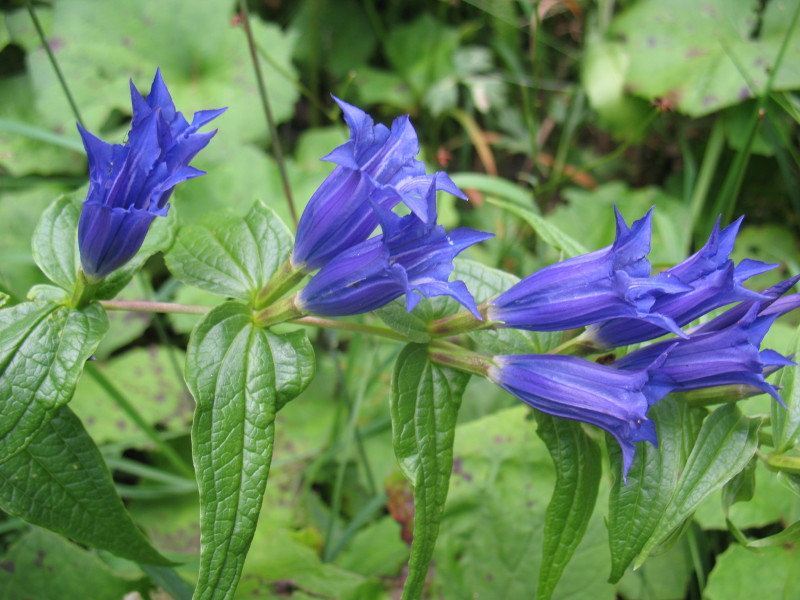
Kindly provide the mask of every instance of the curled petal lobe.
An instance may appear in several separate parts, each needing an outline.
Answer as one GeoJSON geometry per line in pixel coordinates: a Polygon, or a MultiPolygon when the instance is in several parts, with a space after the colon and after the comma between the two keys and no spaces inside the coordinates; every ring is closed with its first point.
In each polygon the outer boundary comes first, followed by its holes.
{"type": "Polygon", "coordinates": [[[669,352],[659,369],[674,381],[675,390],[686,391],[725,385],[746,385],[754,387],[773,396],[779,403],[784,404],[776,389],[765,380],[765,376],[794,362],[774,351],[760,348],[763,339],[771,325],[777,317],[800,306],[800,295],[795,294],[778,301],[776,294],[781,290],[789,289],[784,282],[764,292],[772,299],[742,303],[704,325],[693,330],[688,339],[670,340],[649,345],[625,356],[615,362],[614,367],[624,370],[636,370],[649,363],[668,348],[669,352]]]}
{"type": "MultiPolygon", "coordinates": [[[[743,282],[749,278],[767,271],[777,266],[751,260],[744,260],[737,266],[729,257],[742,221],[742,217],[721,231],[718,220],[706,244],[697,252],[685,260],[657,276],[668,278],[686,285],[685,290],[671,291],[664,290],[654,293],[651,310],[670,319],[679,326],[683,326],[710,311],[733,302],[765,299],[762,295],[744,288],[743,282]]],[[[617,347],[649,340],[664,335],[664,328],[652,322],[627,318],[617,318],[593,325],[583,337],[600,348],[617,347]]]]}
{"type": "Polygon", "coordinates": [[[176,108],[158,69],[148,96],[143,99],[131,82],[133,118],[127,142],[123,145],[105,143],[78,125],[88,158],[90,186],[79,220],[78,239],[83,270],[90,279],[99,280],[123,265],[134,256],[141,246],[154,217],[167,215],[168,201],[176,184],[205,173],[188,165],[189,161],[207,145],[216,132],[198,133],[197,129],[222,113],[225,109],[197,112],[191,125],[176,108]]]}
{"type": "Polygon", "coordinates": [[[543,331],[567,330],[619,317],[643,320],[660,329],[680,334],[680,329],[671,319],[653,310],[654,298],[658,293],[681,292],[691,289],[674,278],[666,276],[650,277],[650,264],[646,257],[650,248],[652,208],[645,216],[629,227],[617,211],[617,232],[615,242],[609,247],[553,264],[530,275],[492,301],[488,314],[491,320],[501,322],[507,327],[543,331]]]}

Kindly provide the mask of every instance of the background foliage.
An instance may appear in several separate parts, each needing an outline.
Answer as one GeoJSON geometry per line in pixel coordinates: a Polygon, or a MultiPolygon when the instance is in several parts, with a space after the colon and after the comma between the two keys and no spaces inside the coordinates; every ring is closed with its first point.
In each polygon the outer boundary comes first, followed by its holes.
{"type": "MultiPolygon", "coordinates": [[[[656,204],[652,261],[658,266],[674,264],[706,237],[715,218],[747,214],[736,253],[786,265],[753,284],[759,288],[800,271],[797,250],[800,204],[797,135],[800,118],[799,0],[617,0],[471,0],[467,1],[251,0],[252,23],[295,201],[300,209],[332,167],[317,160],[347,137],[329,92],[366,109],[385,122],[410,112],[429,165],[447,169],[473,202],[444,199],[439,222],[495,231],[498,238],[470,251],[470,259],[522,276],[559,258],[606,245],[613,239],[613,204],[630,220],[656,204]]],[[[310,329],[316,353],[316,379],[276,416],[269,487],[236,598],[393,598],[403,586],[413,528],[412,489],[400,473],[414,477],[414,464],[397,463],[392,450],[390,365],[399,357],[400,345],[354,334],[310,329]]],[[[160,64],[178,106],[187,111],[226,105],[218,136],[195,164],[209,174],[178,189],[164,240],[176,225],[220,226],[210,211],[228,211],[231,227],[254,214],[256,198],[291,222],[234,2],[56,0],[35,6],[87,126],[107,140],[120,141],[129,124],[128,78],[143,86],[160,64]]],[[[614,531],[626,491],[603,472],[598,506],[579,492],[576,496],[589,507],[585,535],[552,596],[561,599],[793,598],[800,593],[800,557],[792,543],[753,549],[736,543],[736,537],[765,537],[800,519],[798,475],[771,472],[758,460],[745,470],[742,494],[715,485],[691,450],[714,443],[715,426],[738,432],[743,456],[756,444],[755,422],[722,407],[705,421],[667,402],[658,405],[661,450],[648,449],[636,460],[706,481],[708,495],[699,505],[682,495],[680,484],[640,503],[636,532],[649,531],[662,552],[632,572],[626,537],[609,550],[607,526],[614,531]],[[693,431],[696,438],[672,443],[669,427],[693,431]],[[657,535],[692,516],[673,540],[657,535]]],[[[543,525],[560,464],[526,408],[481,379],[472,378],[458,412],[449,493],[430,572],[420,582],[429,598],[530,598],[537,586],[548,531],[543,525]]],[[[81,379],[70,406],[98,445],[134,520],[188,582],[196,579],[200,530],[196,487],[110,397],[120,390],[181,460],[188,457],[193,402],[183,382],[184,353],[196,316],[113,313],[89,374],[81,379]]],[[[46,279],[31,251],[33,228],[54,197],[80,189],[86,183],[86,165],[73,117],[24,5],[3,0],[0,32],[0,290],[14,305],[46,279]]],[[[70,542],[7,515],[0,522],[0,589],[6,598],[85,598],[87,587],[98,600],[170,585],[160,570],[142,571],[132,562],[70,542]]],[[[160,253],[122,291],[121,298],[213,305],[219,299],[171,278],[160,253]]],[[[559,334],[504,333],[523,352],[555,347],[559,334]]],[[[778,322],[765,345],[786,353],[793,352],[795,322],[778,322]]],[[[770,416],[770,398],[760,396],[738,404],[747,416],[770,416]]],[[[480,300],[497,291],[497,282],[468,281],[480,300]]],[[[796,398],[795,373],[781,374],[786,393],[796,398]]],[[[72,413],[58,414],[64,428],[75,427],[72,413]]],[[[170,260],[192,254],[177,242],[170,260]]],[[[300,347],[297,378],[309,367],[300,347]]],[[[121,538],[133,545],[139,534],[134,527],[121,538]]],[[[437,399],[444,381],[432,374],[437,399]]],[[[84,330],[89,341],[104,322],[84,330]]],[[[413,346],[400,359],[414,362],[413,346]]],[[[602,441],[592,430],[585,443],[602,441]]]]}

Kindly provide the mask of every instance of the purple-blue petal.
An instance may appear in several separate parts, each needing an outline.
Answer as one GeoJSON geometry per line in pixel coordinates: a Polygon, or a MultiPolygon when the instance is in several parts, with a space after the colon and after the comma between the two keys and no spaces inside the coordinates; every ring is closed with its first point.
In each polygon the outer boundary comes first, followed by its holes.
{"type": "Polygon", "coordinates": [[[488,378],[539,411],[558,417],[583,422],[600,427],[615,437],[621,447],[623,456],[623,477],[627,474],[634,457],[636,441],[656,442],[655,428],[647,416],[648,408],[670,391],[669,381],[657,369],[660,359],[655,364],[636,371],[622,371],[572,356],[534,355],[495,356],[496,366],[490,367],[488,378]]]}
{"type": "Polygon", "coordinates": [[[444,173],[426,174],[424,165],[414,157],[420,152],[416,133],[407,116],[397,117],[390,128],[377,124],[363,111],[334,97],[341,108],[346,122],[350,128],[350,139],[323,158],[338,165],[311,197],[300,219],[292,261],[295,267],[310,272],[320,268],[340,253],[366,240],[372,235],[379,223],[374,206],[390,209],[402,202],[424,223],[434,223],[436,216],[435,207],[431,211],[427,197],[428,189],[446,191],[460,197],[465,197],[444,173]]]}
{"type": "Polygon", "coordinates": [[[196,133],[198,128],[220,114],[225,109],[197,112],[191,126],[176,108],[158,69],[147,98],[142,98],[131,81],[131,94],[133,113],[131,129],[125,145],[107,144],[78,126],[89,160],[90,185],[80,218],[78,239],[83,269],[92,279],[101,279],[130,260],[140,248],[152,220],[157,216],[165,216],[168,209],[167,202],[176,184],[204,173],[187,164],[210,140],[216,132],[196,133]]]}
{"type": "MultiPolygon", "coordinates": [[[[668,277],[683,283],[688,288],[683,291],[666,290],[653,294],[654,300],[651,311],[668,317],[679,326],[683,326],[710,311],[733,302],[765,299],[762,295],[745,288],[742,283],[751,277],[770,270],[776,266],[748,259],[741,262],[738,266],[729,258],[742,218],[720,231],[717,221],[706,244],[695,254],[656,277],[668,277]]],[[[645,321],[626,318],[617,318],[594,325],[584,334],[585,338],[600,347],[617,347],[649,340],[664,335],[663,327],[645,321]]]]}
{"type": "Polygon", "coordinates": [[[678,331],[677,327],[671,319],[652,310],[656,294],[690,289],[684,283],[668,277],[650,277],[650,264],[645,255],[649,252],[652,210],[629,227],[617,211],[617,234],[614,244],[606,248],[565,260],[535,272],[515,285],[492,301],[488,314],[491,320],[503,323],[507,327],[543,331],[566,330],[620,317],[646,321],[660,330],[678,331]]]}

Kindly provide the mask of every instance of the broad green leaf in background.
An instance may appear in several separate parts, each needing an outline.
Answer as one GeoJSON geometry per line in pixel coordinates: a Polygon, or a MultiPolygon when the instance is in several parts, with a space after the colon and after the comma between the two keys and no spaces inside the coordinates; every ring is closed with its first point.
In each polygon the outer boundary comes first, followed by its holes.
{"type": "MultiPolygon", "coordinates": [[[[550,558],[542,555],[545,517],[555,481],[553,463],[545,445],[537,436],[530,409],[523,406],[516,406],[459,426],[456,431],[454,450],[454,464],[447,504],[434,556],[436,567],[433,573],[432,596],[446,600],[462,600],[473,597],[507,600],[530,600],[535,594],[540,563],[550,558]]],[[[614,587],[606,582],[609,565],[607,534],[600,514],[594,514],[586,533],[556,588],[552,598],[559,600],[614,600],[614,587]]]]}
{"type": "MultiPolygon", "coordinates": [[[[78,132],[73,123],[47,126],[35,107],[36,97],[31,76],[26,72],[3,78],[3,84],[0,88],[0,117],[5,123],[0,128],[0,145],[3,149],[0,162],[5,172],[15,176],[34,174],[46,175],[68,173],[78,173],[85,169],[86,162],[78,132]],[[37,133],[37,137],[22,134],[25,131],[37,133]],[[61,143],[53,143],[52,139],[57,139],[61,143]]],[[[13,19],[12,13],[4,12],[7,24],[10,20],[24,21],[30,24],[30,17],[23,8],[16,12],[19,18],[13,19]]]]}
{"type": "Polygon", "coordinates": [[[50,421],[43,426],[23,451],[0,465],[0,506],[5,512],[78,541],[138,562],[157,565],[170,565],[146,540],[126,512],[116,491],[110,474],[99,451],[77,417],[66,407],[61,407],[50,421]]]}
{"type": "Polygon", "coordinates": [[[271,209],[258,200],[244,219],[230,219],[205,226],[189,225],[180,229],[172,249],[167,255],[167,263],[172,273],[183,282],[224,297],[233,297],[250,302],[287,258],[292,246],[292,237],[289,231],[271,209]]]}
{"type": "Polygon", "coordinates": [[[453,463],[452,450],[458,409],[469,375],[430,363],[425,345],[408,345],[398,357],[393,375],[391,408],[394,450],[401,469],[414,486],[414,514],[413,537],[407,577],[403,593],[403,599],[410,600],[421,598],[444,509],[453,463]]]}
{"type": "Polygon", "coordinates": [[[308,385],[314,373],[314,355],[304,332],[298,331],[281,336],[253,326],[250,308],[235,302],[228,302],[214,309],[197,325],[191,337],[187,353],[186,379],[197,403],[192,437],[193,451],[200,491],[202,540],[199,578],[195,598],[206,600],[233,597],[256,526],[266,486],[274,440],[274,419],[278,410],[308,385]]]}
{"type": "Polygon", "coordinates": [[[38,431],[53,415],[58,408],[70,400],[86,360],[91,356],[109,326],[104,310],[98,304],[93,303],[81,309],[70,309],[64,306],[47,302],[28,302],[0,310],[0,462],[7,460],[22,450],[38,431]]]}
{"type": "Polygon", "coordinates": [[[3,600],[15,600],[57,598],[61,600],[85,600],[90,592],[92,600],[118,600],[133,592],[143,592],[143,582],[125,579],[114,574],[98,556],[45,530],[36,528],[29,531],[16,541],[0,559],[0,588],[3,600]]]}
{"type": "MultiPolygon", "coordinates": [[[[145,421],[154,426],[159,426],[170,431],[188,430],[194,408],[194,404],[182,382],[170,366],[169,351],[165,346],[135,347],[108,360],[95,363],[98,370],[120,389],[124,390],[125,396],[145,421]]],[[[144,449],[150,447],[152,442],[97,382],[92,377],[83,377],[77,385],[70,407],[81,419],[94,440],[99,444],[116,443],[129,447],[144,449]]],[[[184,362],[183,351],[172,349],[178,361],[184,362]]]]}
{"type": "Polygon", "coordinates": [[[691,453],[679,476],[676,488],[653,533],[642,549],[636,561],[636,566],[640,565],[650,552],[663,542],[691,516],[704,499],[720,488],[738,473],[745,468],[757,449],[757,434],[761,419],[745,417],[733,403],[716,409],[704,422],[691,453]]]}
{"type": "MultiPolygon", "coordinates": [[[[609,580],[616,584],[653,534],[676,488],[679,477],[699,433],[703,418],[706,414],[706,409],[690,407],[676,395],[672,395],[655,404],[649,414],[656,424],[659,443],[658,449],[647,443],[638,444],[635,458],[627,477],[627,485],[617,476],[609,496],[608,528],[612,562],[612,567],[609,580]]],[[[612,459],[612,472],[621,473],[621,453],[616,441],[610,441],[609,448],[612,459]]]]}
{"type": "MultiPolygon", "coordinates": [[[[53,17],[47,37],[64,43],[50,44],[90,131],[98,132],[114,109],[130,115],[128,80],[132,79],[140,91],[148,92],[156,66],[160,66],[177,108],[189,117],[193,111],[227,106],[232,108],[217,121],[220,133],[211,146],[234,146],[242,142],[268,138],[268,130],[261,117],[261,108],[243,29],[233,19],[235,7],[228,3],[199,3],[188,0],[174,0],[167,12],[159,0],[125,0],[113,3],[98,3],[93,0],[60,0],[50,10],[38,9],[41,18],[53,17]]],[[[260,66],[270,87],[270,102],[275,119],[280,123],[290,118],[299,93],[296,87],[286,82],[285,74],[297,78],[291,59],[295,38],[273,24],[265,24],[254,17],[252,26],[256,42],[277,65],[278,70],[266,61],[260,66]]],[[[46,125],[72,130],[74,120],[51,65],[43,51],[31,51],[26,58],[32,80],[36,107],[46,125]]],[[[30,20],[23,9],[20,18],[30,20]]]]}
{"type": "Polygon", "coordinates": [[[538,213],[538,207],[535,203],[531,190],[504,178],[481,173],[463,172],[465,173],[451,173],[450,177],[457,186],[463,190],[475,190],[491,197],[507,201],[538,213]]]}
{"type": "Polygon", "coordinates": [[[31,238],[41,216],[54,199],[65,191],[64,186],[40,184],[36,186],[2,190],[0,204],[0,264],[0,287],[18,301],[23,300],[32,286],[47,281],[33,259],[31,249],[31,238]]]}
{"type": "MultiPolygon", "coordinates": [[[[797,31],[788,31],[798,1],[769,2],[761,4],[755,0],[732,2],[725,0],[706,0],[701,3],[691,0],[676,0],[667,4],[656,0],[643,0],[632,5],[616,17],[607,34],[617,39],[628,60],[625,78],[626,88],[635,94],[650,99],[667,97],[679,111],[695,117],[703,116],[763,93],[782,43],[787,35],[791,35],[786,57],[796,56],[800,50],[800,37],[797,31]],[[750,89],[748,82],[752,82],[756,89],[750,89]]],[[[784,60],[775,76],[773,90],[786,90],[800,88],[800,73],[795,60],[784,60]]]]}
{"type": "Polygon", "coordinates": [[[599,445],[587,436],[579,422],[556,418],[537,411],[535,415],[538,424],[537,433],[547,446],[554,463],[557,476],[552,498],[547,509],[544,533],[543,556],[547,557],[540,566],[536,596],[537,600],[550,600],[561,576],[586,532],[596,503],[602,471],[599,445]]]}
{"type": "Polygon", "coordinates": [[[748,600],[755,598],[766,600],[790,600],[800,597],[800,552],[797,547],[777,547],[763,548],[756,552],[734,544],[717,557],[717,562],[709,576],[707,585],[703,592],[703,597],[709,600],[748,600]]]}

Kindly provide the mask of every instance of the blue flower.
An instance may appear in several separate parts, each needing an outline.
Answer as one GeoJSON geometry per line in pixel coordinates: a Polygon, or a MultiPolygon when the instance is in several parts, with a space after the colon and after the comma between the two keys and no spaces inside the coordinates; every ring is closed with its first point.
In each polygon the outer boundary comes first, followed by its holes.
{"type": "Polygon", "coordinates": [[[490,320],[503,323],[505,327],[542,331],[568,330],[619,317],[625,317],[642,320],[658,328],[681,334],[679,327],[668,317],[653,310],[655,296],[667,292],[682,292],[691,289],[673,277],[667,276],[650,277],[651,266],[646,256],[650,248],[652,208],[646,216],[636,222],[629,228],[620,214],[616,211],[617,229],[614,245],[594,252],[562,261],[535,272],[515,285],[492,301],[486,314],[490,320]]]}
{"type": "Polygon", "coordinates": [[[377,214],[372,208],[372,203],[389,209],[402,201],[422,222],[429,223],[435,219],[435,213],[429,213],[426,195],[431,185],[461,198],[466,198],[444,172],[426,176],[424,164],[414,158],[420,152],[416,133],[407,115],[396,118],[390,129],[381,124],[376,125],[366,112],[335,98],[351,131],[350,140],[334,150],[323,159],[338,165],[311,197],[299,221],[292,263],[295,267],[309,272],[320,268],[338,254],[368,239],[378,224],[377,214]]]}
{"type": "MultiPolygon", "coordinates": [[[[721,231],[717,222],[706,244],[696,253],[677,265],[667,270],[662,274],[689,286],[689,291],[674,293],[657,293],[651,310],[668,317],[680,326],[687,324],[709,311],[734,302],[763,299],[761,295],[743,287],[742,282],[777,266],[751,260],[744,260],[736,267],[730,257],[742,219],[741,218],[721,231]]],[[[649,322],[624,318],[609,320],[591,327],[581,338],[600,348],[611,348],[645,341],[664,335],[663,329],[649,322]]]]}
{"type": "Polygon", "coordinates": [[[658,368],[666,357],[657,357],[655,361],[637,371],[624,371],[601,365],[574,356],[542,355],[508,355],[494,357],[495,366],[489,367],[487,376],[492,381],[536,409],[553,416],[591,424],[600,427],[615,437],[621,447],[623,458],[623,477],[627,474],[635,454],[635,442],[646,441],[657,444],[655,425],[647,416],[648,408],[671,391],[672,383],[658,368]]]}
{"type": "Polygon", "coordinates": [[[765,376],[784,366],[796,364],[773,350],[760,350],[761,343],[769,328],[776,318],[800,306],[800,294],[795,294],[781,299],[777,298],[790,288],[799,278],[793,278],[764,291],[764,300],[745,302],[727,311],[715,319],[691,331],[689,339],[669,340],[649,345],[633,352],[616,361],[612,366],[624,370],[639,370],[667,351],[666,358],[658,369],[673,380],[676,391],[687,391],[724,385],[743,385],[752,386],[773,396],[778,402],[784,403],[774,387],[765,381],[765,376]]]}
{"type": "Polygon", "coordinates": [[[473,298],[462,281],[447,281],[453,269],[452,259],[467,247],[491,237],[490,234],[463,228],[446,233],[443,227],[436,224],[435,195],[439,187],[434,176],[424,196],[426,200],[426,213],[434,218],[428,223],[414,213],[401,217],[378,205],[372,206],[382,226],[382,234],[348,248],[325,264],[298,295],[295,306],[303,312],[327,316],[352,315],[372,311],[405,294],[407,311],[411,311],[422,297],[446,295],[454,298],[479,318],[478,311],[473,298]]]}
{"type": "Polygon", "coordinates": [[[191,124],[176,110],[158,69],[149,94],[144,100],[131,82],[133,118],[127,142],[123,145],[105,143],[78,125],[88,157],[90,182],[89,191],[81,212],[78,231],[78,239],[83,270],[91,280],[99,280],[120,267],[133,257],[141,246],[155,216],[166,216],[169,207],[168,202],[175,185],[205,173],[188,165],[192,158],[207,145],[216,132],[198,133],[199,129],[222,113],[225,109],[200,111],[194,114],[191,124]]]}

